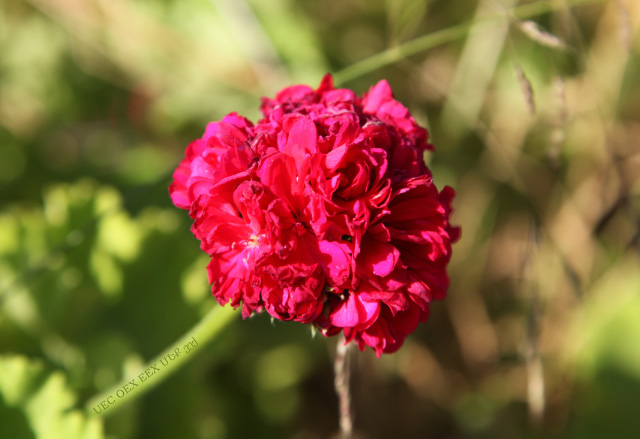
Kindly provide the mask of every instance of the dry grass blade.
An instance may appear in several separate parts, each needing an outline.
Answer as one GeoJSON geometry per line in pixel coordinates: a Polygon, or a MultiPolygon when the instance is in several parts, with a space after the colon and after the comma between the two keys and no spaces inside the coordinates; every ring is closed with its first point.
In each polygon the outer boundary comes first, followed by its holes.
{"type": "Polygon", "coordinates": [[[629,12],[629,8],[624,0],[618,0],[617,3],[618,7],[619,21],[619,33],[622,43],[626,50],[631,51],[632,45],[632,41],[631,20],[629,12]]]}
{"type": "MultiPolygon", "coordinates": [[[[509,22],[506,14],[490,29],[484,29],[484,20],[494,12],[490,2],[485,1],[479,3],[474,15],[474,23],[471,27],[462,52],[458,61],[449,93],[449,99],[443,110],[443,121],[449,135],[460,136],[466,131],[460,127],[474,126],[477,122],[498,63],[509,31],[509,22]],[[465,103],[463,105],[457,105],[456,101],[465,103]]],[[[505,6],[510,7],[516,3],[512,0],[508,0],[505,6]]]]}
{"type": "Polygon", "coordinates": [[[536,110],[535,100],[533,88],[531,83],[520,66],[516,64],[515,69],[516,76],[519,83],[527,104],[529,110],[532,115],[535,114],[536,110]]]}
{"type": "Polygon", "coordinates": [[[548,154],[550,159],[555,166],[557,166],[560,152],[560,148],[565,139],[566,135],[565,131],[568,114],[566,92],[566,87],[564,79],[560,76],[555,77],[553,87],[554,95],[557,107],[558,107],[557,116],[554,120],[551,138],[551,147],[548,154]]]}
{"type": "Polygon", "coordinates": [[[529,232],[521,266],[521,275],[523,293],[528,296],[525,355],[527,380],[527,401],[531,423],[540,424],[543,418],[546,404],[544,370],[540,353],[540,344],[541,318],[540,299],[538,291],[538,281],[539,275],[535,272],[536,268],[533,266],[535,259],[541,257],[539,251],[539,232],[532,221],[529,226],[529,232]]]}
{"type": "Polygon", "coordinates": [[[528,38],[544,46],[555,49],[564,50],[569,49],[566,43],[556,36],[546,31],[536,23],[530,20],[517,23],[519,28],[528,38]]]}
{"type": "Polygon", "coordinates": [[[283,65],[281,58],[265,30],[252,9],[245,0],[218,0],[211,2],[213,6],[222,17],[246,54],[250,67],[264,90],[277,89],[292,81],[283,65]]]}

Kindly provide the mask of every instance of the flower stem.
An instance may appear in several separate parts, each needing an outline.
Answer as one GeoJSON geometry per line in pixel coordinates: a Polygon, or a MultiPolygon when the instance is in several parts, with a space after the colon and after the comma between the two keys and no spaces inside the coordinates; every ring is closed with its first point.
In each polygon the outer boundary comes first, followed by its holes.
{"type": "MultiPolygon", "coordinates": [[[[477,20],[460,24],[427,34],[394,47],[389,48],[361,61],[352,64],[337,72],[333,75],[335,85],[341,85],[363,75],[397,62],[407,57],[455,40],[464,37],[476,23],[477,20]]],[[[526,19],[564,8],[569,8],[582,5],[603,3],[611,0],[568,0],[564,3],[551,0],[541,0],[539,1],[504,9],[502,13],[488,16],[482,19],[482,24],[486,27],[491,27],[504,18],[505,14],[517,19],[526,19]]]]}
{"type": "Polygon", "coordinates": [[[190,329],[180,338],[139,370],[137,374],[132,374],[124,377],[121,381],[105,391],[90,399],[85,405],[86,412],[92,415],[106,416],[114,412],[122,406],[138,398],[158,385],[178,370],[185,364],[190,361],[225,327],[239,314],[230,306],[221,307],[216,305],[194,326],[190,329]]]}
{"type": "Polygon", "coordinates": [[[340,439],[352,439],[353,423],[351,408],[350,381],[350,376],[348,352],[351,345],[339,340],[337,343],[336,354],[334,363],[335,379],[334,384],[339,400],[339,413],[340,439]]]}

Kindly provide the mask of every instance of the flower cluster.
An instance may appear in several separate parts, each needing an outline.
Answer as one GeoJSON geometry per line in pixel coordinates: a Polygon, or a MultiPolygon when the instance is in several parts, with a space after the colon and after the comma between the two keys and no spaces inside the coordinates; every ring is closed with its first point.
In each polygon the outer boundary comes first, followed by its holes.
{"type": "Polygon", "coordinates": [[[370,345],[378,355],[396,351],[409,333],[428,318],[430,301],[444,298],[449,282],[446,269],[459,229],[449,225],[450,203],[455,193],[449,186],[438,192],[423,159],[424,150],[433,149],[427,142],[427,131],[417,125],[407,109],[394,99],[387,81],[381,81],[362,97],[347,89],[335,89],[330,75],[325,76],[317,90],[301,85],[285,88],[273,99],[263,98],[261,109],[265,117],[255,125],[234,112],[208,125],[202,138],[190,144],[169,189],[174,205],[188,210],[194,221],[192,231],[211,258],[208,269],[213,295],[223,305],[242,306],[243,318],[266,310],[273,318],[313,324],[327,337],[343,331],[347,341],[354,341],[361,350],[370,345]]]}

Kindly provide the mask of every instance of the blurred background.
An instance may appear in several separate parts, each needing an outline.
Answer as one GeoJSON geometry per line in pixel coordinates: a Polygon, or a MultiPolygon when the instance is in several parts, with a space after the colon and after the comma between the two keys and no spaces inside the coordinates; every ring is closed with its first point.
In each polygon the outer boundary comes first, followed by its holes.
{"type": "Polygon", "coordinates": [[[452,222],[463,227],[450,267],[451,285],[446,301],[433,303],[431,318],[414,333],[399,352],[379,359],[370,351],[352,355],[354,427],[360,438],[565,438],[640,437],[640,57],[640,2],[633,0],[323,0],[1,0],[0,5],[0,438],[285,438],[308,439],[336,437],[338,426],[332,367],[336,339],[313,337],[308,327],[259,316],[247,321],[235,320],[188,365],[158,387],[110,416],[88,418],[79,410],[87,400],[135,371],[196,323],[214,306],[205,271],[207,259],[190,233],[188,214],[172,206],[166,189],[188,143],[201,136],[207,123],[235,110],[256,122],[260,98],[296,82],[316,86],[326,72],[336,73],[336,82],[362,93],[382,78],[388,79],[397,97],[429,131],[436,150],[426,158],[440,187],[451,184],[457,191],[452,222]]]}

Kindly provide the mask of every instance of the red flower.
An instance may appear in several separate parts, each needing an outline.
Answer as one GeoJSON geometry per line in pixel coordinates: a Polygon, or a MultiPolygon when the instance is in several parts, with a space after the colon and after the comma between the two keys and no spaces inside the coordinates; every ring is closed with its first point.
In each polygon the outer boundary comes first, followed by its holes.
{"type": "Polygon", "coordinates": [[[285,88],[273,99],[263,98],[261,109],[265,117],[255,125],[235,113],[208,125],[203,137],[190,144],[169,188],[175,206],[188,209],[194,221],[192,231],[211,258],[208,270],[214,296],[221,304],[242,305],[244,318],[264,310],[275,318],[314,324],[327,336],[343,331],[348,341],[354,340],[361,350],[370,345],[377,354],[396,351],[421,320],[426,321],[431,300],[444,298],[449,281],[445,270],[451,256],[451,244],[458,238],[459,229],[449,225],[450,204],[455,192],[447,186],[439,193],[422,158],[424,150],[433,149],[427,142],[427,131],[417,125],[407,109],[394,99],[387,81],[381,81],[361,98],[347,89],[334,89],[331,76],[327,74],[317,90],[301,85],[285,88]]]}

